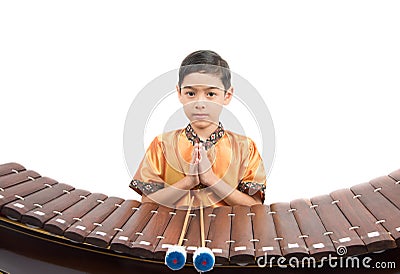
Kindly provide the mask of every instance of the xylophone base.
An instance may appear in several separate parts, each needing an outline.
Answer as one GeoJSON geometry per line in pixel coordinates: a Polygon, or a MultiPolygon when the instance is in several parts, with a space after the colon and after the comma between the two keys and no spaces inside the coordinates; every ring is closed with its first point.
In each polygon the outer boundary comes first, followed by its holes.
{"type": "MultiPolygon", "coordinates": [[[[193,266],[189,265],[177,272],[170,270],[161,262],[145,260],[119,255],[111,252],[107,253],[102,250],[89,245],[72,243],[66,240],[49,235],[34,232],[30,229],[15,225],[8,221],[0,218],[0,261],[0,274],[2,270],[13,274],[38,273],[42,274],[47,273],[70,274],[93,273],[117,273],[121,274],[128,273],[193,273],[197,273],[193,266]]],[[[364,255],[371,257],[373,262],[395,262],[397,268],[387,269],[337,269],[327,268],[311,269],[307,268],[303,269],[286,268],[286,269],[276,267],[270,268],[260,268],[256,266],[247,267],[233,266],[220,267],[216,266],[210,273],[265,273],[272,270],[279,273],[305,273],[335,270],[341,273],[363,273],[372,271],[376,273],[400,273],[400,248],[393,249],[377,254],[372,253],[364,255]]]]}

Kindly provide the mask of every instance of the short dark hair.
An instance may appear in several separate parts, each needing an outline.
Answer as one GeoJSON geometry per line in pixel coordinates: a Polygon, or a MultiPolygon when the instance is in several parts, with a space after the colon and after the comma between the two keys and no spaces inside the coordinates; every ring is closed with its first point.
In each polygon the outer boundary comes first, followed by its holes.
{"type": "Polygon", "coordinates": [[[182,62],[179,71],[179,79],[178,84],[180,88],[184,78],[184,77],[192,73],[198,72],[202,73],[206,73],[216,75],[220,78],[224,86],[226,92],[231,86],[231,75],[228,64],[220,55],[213,51],[209,50],[198,50],[188,55],[182,62]]]}

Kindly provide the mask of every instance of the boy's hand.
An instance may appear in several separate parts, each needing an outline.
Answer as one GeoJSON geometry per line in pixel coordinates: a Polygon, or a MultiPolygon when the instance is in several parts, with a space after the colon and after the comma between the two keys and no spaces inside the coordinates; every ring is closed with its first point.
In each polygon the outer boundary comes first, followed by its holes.
{"type": "Polygon", "coordinates": [[[192,159],[189,167],[189,171],[187,175],[187,176],[190,180],[191,187],[189,188],[192,188],[200,184],[199,171],[199,145],[197,144],[195,144],[192,154],[192,159]]]}
{"type": "Polygon", "coordinates": [[[200,180],[201,183],[205,185],[210,186],[217,182],[218,178],[214,173],[212,169],[212,165],[208,158],[207,153],[207,152],[202,144],[200,144],[199,147],[199,161],[198,168],[200,180]]]}

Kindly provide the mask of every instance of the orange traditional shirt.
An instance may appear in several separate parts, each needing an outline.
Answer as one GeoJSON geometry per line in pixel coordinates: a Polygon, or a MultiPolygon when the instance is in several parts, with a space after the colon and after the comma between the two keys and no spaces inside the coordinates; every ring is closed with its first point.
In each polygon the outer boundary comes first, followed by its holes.
{"type": "MultiPolygon", "coordinates": [[[[213,171],[217,177],[221,179],[232,187],[250,195],[260,195],[262,201],[264,201],[264,194],[266,183],[266,176],[263,162],[254,142],[249,138],[223,129],[221,122],[215,132],[205,141],[201,140],[194,131],[190,124],[184,129],[176,130],[164,133],[158,136],[151,142],[141,163],[129,186],[140,194],[148,195],[158,190],[172,185],[185,177],[188,173],[195,142],[201,142],[205,147],[212,166],[213,171]]],[[[198,198],[202,200],[204,206],[221,206],[227,204],[216,195],[212,191],[200,184],[190,191],[198,198]]],[[[176,202],[176,206],[189,205],[189,195],[176,202]]]]}

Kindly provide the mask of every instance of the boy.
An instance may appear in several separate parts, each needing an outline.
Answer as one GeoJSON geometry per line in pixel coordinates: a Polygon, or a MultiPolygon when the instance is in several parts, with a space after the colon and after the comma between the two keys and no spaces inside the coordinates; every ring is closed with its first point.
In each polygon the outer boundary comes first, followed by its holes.
{"type": "Polygon", "coordinates": [[[179,72],[179,79],[176,88],[179,100],[182,104],[184,111],[190,122],[185,129],[177,130],[164,133],[156,137],[150,145],[131,183],[130,187],[142,195],[142,202],[154,201],[165,206],[173,207],[188,205],[192,194],[195,198],[193,206],[199,206],[244,205],[263,204],[266,176],[262,160],[253,141],[249,138],[224,129],[219,119],[223,106],[229,104],[233,95],[233,88],[231,84],[231,75],[228,64],[217,53],[207,50],[202,50],[191,53],[183,60],[179,72]]]}

